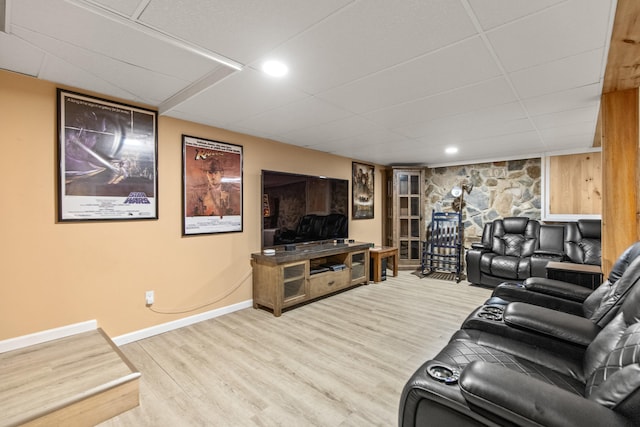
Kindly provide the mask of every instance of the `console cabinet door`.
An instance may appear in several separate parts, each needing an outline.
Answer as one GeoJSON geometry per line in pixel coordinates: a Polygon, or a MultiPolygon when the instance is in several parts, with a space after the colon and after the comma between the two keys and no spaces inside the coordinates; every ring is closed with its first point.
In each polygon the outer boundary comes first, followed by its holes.
{"type": "Polygon", "coordinates": [[[297,263],[282,265],[282,289],[283,307],[297,303],[307,298],[307,270],[308,262],[306,261],[297,263]]]}
{"type": "Polygon", "coordinates": [[[364,283],[367,283],[369,279],[368,275],[369,269],[369,256],[368,251],[363,251],[361,252],[357,252],[351,253],[350,258],[350,273],[351,271],[350,284],[352,285],[364,283]]]}

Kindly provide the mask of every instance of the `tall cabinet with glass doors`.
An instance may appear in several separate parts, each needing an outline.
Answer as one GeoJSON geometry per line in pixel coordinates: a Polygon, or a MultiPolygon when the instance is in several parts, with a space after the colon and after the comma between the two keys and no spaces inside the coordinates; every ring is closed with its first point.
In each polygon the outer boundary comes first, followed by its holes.
{"type": "Polygon", "coordinates": [[[425,240],[425,230],[423,214],[424,206],[424,168],[394,167],[386,171],[386,187],[384,229],[385,245],[397,247],[399,251],[398,267],[404,269],[416,269],[420,267],[421,263],[422,245],[425,240]]]}

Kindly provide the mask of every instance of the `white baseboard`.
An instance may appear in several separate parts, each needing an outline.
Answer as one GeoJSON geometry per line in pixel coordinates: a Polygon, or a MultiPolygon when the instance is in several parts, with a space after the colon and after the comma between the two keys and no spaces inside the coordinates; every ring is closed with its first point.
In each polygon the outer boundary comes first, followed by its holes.
{"type": "Polygon", "coordinates": [[[112,341],[119,346],[156,335],[217,317],[243,309],[248,308],[253,306],[253,300],[249,300],[234,304],[217,309],[162,324],[129,333],[112,338],[112,341]]]}
{"type": "Polygon", "coordinates": [[[83,322],[52,329],[0,341],[0,353],[2,353],[34,345],[53,340],[62,338],[76,334],[86,332],[97,329],[97,320],[91,320],[89,321],[83,322]]]}
{"type": "MultiPolygon", "coordinates": [[[[190,325],[196,323],[207,320],[247,308],[252,307],[254,301],[248,300],[242,302],[181,319],[147,328],[137,331],[119,336],[112,339],[118,346],[190,325]]],[[[97,329],[97,320],[91,320],[78,323],[0,341],[0,354],[6,352],[81,333],[97,329]]]]}

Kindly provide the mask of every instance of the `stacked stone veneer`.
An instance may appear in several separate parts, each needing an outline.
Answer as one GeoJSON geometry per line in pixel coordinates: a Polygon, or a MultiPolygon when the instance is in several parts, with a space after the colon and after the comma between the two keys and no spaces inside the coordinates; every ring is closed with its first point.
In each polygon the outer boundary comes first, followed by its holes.
{"type": "Polygon", "coordinates": [[[425,226],[428,230],[433,210],[440,212],[450,212],[456,210],[451,206],[454,199],[450,191],[455,185],[472,184],[473,188],[469,194],[464,194],[463,220],[464,226],[464,246],[468,248],[472,242],[480,241],[484,224],[498,218],[521,216],[539,220],[541,216],[541,159],[532,159],[485,163],[471,165],[436,168],[426,168],[425,173],[425,226]]]}

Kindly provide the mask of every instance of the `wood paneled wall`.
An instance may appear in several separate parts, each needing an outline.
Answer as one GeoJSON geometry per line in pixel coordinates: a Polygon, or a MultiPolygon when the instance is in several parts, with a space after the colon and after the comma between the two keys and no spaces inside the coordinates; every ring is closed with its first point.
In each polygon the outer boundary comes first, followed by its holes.
{"type": "Polygon", "coordinates": [[[601,214],[602,204],[602,176],[601,153],[597,152],[549,157],[549,174],[551,178],[549,184],[549,214],[583,214],[596,215],[601,214]]]}
{"type": "Polygon", "coordinates": [[[602,96],[603,140],[603,210],[602,214],[603,236],[602,244],[603,272],[607,276],[614,261],[629,245],[640,239],[638,217],[639,207],[638,186],[639,166],[639,141],[638,88],[608,93],[602,96]]]}

